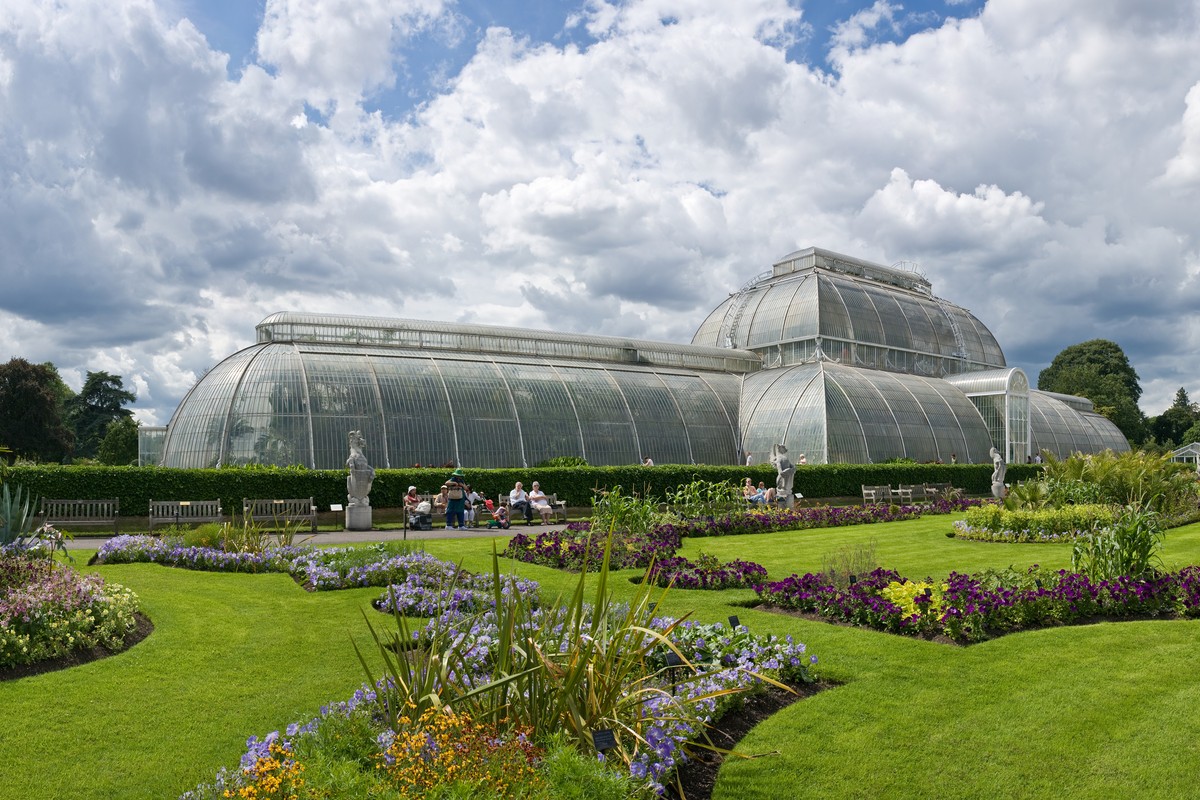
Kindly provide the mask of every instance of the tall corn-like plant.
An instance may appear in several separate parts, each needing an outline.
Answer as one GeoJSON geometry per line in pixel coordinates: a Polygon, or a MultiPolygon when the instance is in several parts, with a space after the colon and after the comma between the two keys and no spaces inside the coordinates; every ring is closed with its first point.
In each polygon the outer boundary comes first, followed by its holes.
{"type": "Polygon", "coordinates": [[[1072,554],[1072,569],[1085,575],[1094,581],[1111,580],[1124,576],[1140,579],[1153,575],[1156,565],[1161,565],[1159,554],[1163,538],[1161,518],[1155,510],[1133,505],[1125,507],[1111,527],[1079,537],[1074,544],[1072,554]]]}
{"type": "Polygon", "coordinates": [[[635,493],[625,494],[621,486],[617,485],[608,490],[594,490],[591,524],[593,530],[613,530],[626,532],[632,534],[647,534],[660,522],[661,516],[658,511],[658,502],[650,496],[642,496],[635,493]]]}
{"type": "Polygon", "coordinates": [[[729,482],[713,482],[697,478],[690,483],[683,485],[668,495],[668,501],[673,512],[681,518],[713,517],[726,515],[736,510],[745,508],[746,503],[739,486],[729,482]]]}

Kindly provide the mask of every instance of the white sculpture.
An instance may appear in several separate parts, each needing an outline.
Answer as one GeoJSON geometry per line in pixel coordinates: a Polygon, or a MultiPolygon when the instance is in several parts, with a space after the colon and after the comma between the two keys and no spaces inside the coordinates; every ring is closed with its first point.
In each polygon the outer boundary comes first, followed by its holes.
{"type": "Polygon", "coordinates": [[[997,499],[1003,499],[1005,494],[1005,486],[1004,481],[1006,470],[1006,465],[1002,454],[994,447],[989,450],[994,468],[992,476],[992,494],[997,499]]]}
{"type": "Polygon", "coordinates": [[[369,507],[369,493],[371,489],[375,472],[374,468],[370,466],[363,452],[365,445],[365,440],[360,431],[350,431],[349,436],[350,454],[346,463],[350,473],[347,478],[348,507],[363,505],[369,507]]]}
{"type": "Polygon", "coordinates": [[[777,444],[772,447],[770,462],[777,470],[776,491],[776,501],[782,503],[783,507],[791,509],[794,500],[793,485],[796,467],[787,455],[787,448],[782,444],[777,444]]]}

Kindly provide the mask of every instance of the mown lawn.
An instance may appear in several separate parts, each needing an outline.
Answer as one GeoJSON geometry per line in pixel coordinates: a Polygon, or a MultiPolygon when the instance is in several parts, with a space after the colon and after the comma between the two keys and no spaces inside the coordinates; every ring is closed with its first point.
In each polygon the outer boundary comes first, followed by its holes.
{"type": "MultiPolygon", "coordinates": [[[[671,591],[663,611],[715,622],[734,614],[755,630],[792,635],[820,657],[819,674],[844,684],[794,705],[756,728],[739,749],[767,757],[726,762],[715,790],[718,798],[841,797],[1198,797],[1196,772],[1200,747],[1200,680],[1194,666],[1200,647],[1200,621],[1153,621],[1100,624],[1016,634],[964,649],[748,609],[752,590],[720,592],[671,591]]],[[[218,575],[143,565],[100,567],[102,575],[136,589],[157,628],[151,638],[122,655],[63,672],[0,683],[0,798],[172,798],[240,756],[245,739],[312,716],[323,703],[348,697],[364,677],[349,641],[367,642],[362,613],[378,589],[306,594],[286,576],[218,575]]],[[[689,541],[683,551],[759,561],[776,577],[819,569],[823,558],[845,545],[874,542],[878,563],[915,578],[991,567],[1069,564],[1069,546],[965,543],[946,538],[950,517],[851,528],[689,541]]],[[[490,569],[491,539],[428,541],[427,550],[473,569],[490,569]]],[[[1200,524],[1171,532],[1163,555],[1168,567],[1200,562],[1200,524]]],[[[517,564],[515,571],[543,582],[543,595],[567,590],[576,578],[546,568],[517,564]]],[[[618,592],[632,591],[627,570],[612,581],[618,592]]]]}

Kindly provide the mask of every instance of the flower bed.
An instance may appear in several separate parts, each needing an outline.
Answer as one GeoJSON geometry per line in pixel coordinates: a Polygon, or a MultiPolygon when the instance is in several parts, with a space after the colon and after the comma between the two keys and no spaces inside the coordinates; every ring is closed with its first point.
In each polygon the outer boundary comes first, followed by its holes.
{"type": "Polygon", "coordinates": [[[683,589],[702,589],[717,590],[751,587],[767,579],[767,570],[757,563],[738,560],[721,563],[714,557],[701,553],[695,563],[683,557],[672,557],[655,562],[651,568],[648,577],[655,584],[663,587],[670,586],[683,589]]]}
{"type": "Polygon", "coordinates": [[[1099,504],[1065,506],[1058,508],[1010,510],[998,505],[988,505],[969,509],[964,519],[954,522],[954,537],[982,541],[1031,543],[1072,541],[1081,536],[1112,525],[1117,515],[1112,506],[1099,504]]]}
{"type": "MultiPolygon", "coordinates": [[[[578,572],[586,566],[589,571],[601,569],[608,534],[587,530],[587,523],[571,523],[566,530],[545,532],[533,537],[519,533],[512,537],[501,556],[525,562],[578,572]]],[[[609,567],[613,569],[635,568],[644,569],[653,561],[673,556],[680,544],[678,535],[667,526],[660,526],[646,536],[613,533],[609,567]]]]}
{"type": "Polygon", "coordinates": [[[0,669],[31,664],[99,646],[115,650],[122,645],[126,635],[135,629],[139,600],[132,591],[120,585],[107,583],[98,574],[81,575],[75,570],[65,566],[51,567],[53,562],[14,557],[0,557],[0,669]]]}
{"type": "MultiPolygon", "coordinates": [[[[659,563],[674,556],[683,538],[756,534],[791,530],[821,528],[915,519],[927,514],[946,514],[980,505],[979,499],[941,500],[915,505],[823,506],[791,509],[771,508],[752,509],[715,517],[706,517],[660,524],[645,536],[614,533],[611,568],[646,568],[653,561],[659,563]]],[[[533,537],[523,534],[514,535],[501,555],[521,561],[572,571],[580,571],[586,562],[589,570],[599,570],[606,534],[592,533],[590,523],[583,521],[569,523],[564,530],[549,531],[533,537]]],[[[698,585],[684,587],[680,588],[705,588],[698,585]]]]}
{"type": "MultiPolygon", "coordinates": [[[[355,737],[360,749],[354,760],[374,780],[399,790],[397,763],[412,749],[397,748],[396,742],[414,742],[428,758],[440,758],[450,747],[473,759],[467,741],[442,736],[448,728],[478,729],[468,697],[486,697],[507,641],[536,649],[535,664],[546,658],[568,666],[578,658],[617,657],[619,662],[586,662],[635,670],[615,682],[622,714],[632,714],[636,727],[613,726],[627,765],[632,792],[661,792],[675,767],[686,759],[686,747],[708,723],[736,705],[741,692],[765,689],[768,680],[807,681],[816,657],[807,655],[803,644],[738,628],[649,617],[651,605],[639,605],[635,614],[629,606],[604,605],[602,611],[586,605],[536,608],[526,602],[537,586],[531,583],[502,596],[504,613],[498,613],[494,593],[481,592],[475,599],[489,598],[488,609],[481,614],[474,602],[460,604],[443,595],[435,604],[437,613],[420,629],[401,628],[423,652],[426,647],[440,670],[419,690],[439,695],[455,709],[453,719],[398,705],[412,684],[390,675],[360,689],[350,700],[322,708],[319,717],[258,738],[250,737],[239,770],[222,770],[215,781],[184,795],[189,800],[241,795],[265,776],[287,771],[293,781],[302,773],[302,755],[333,740],[344,750],[355,737]],[[647,658],[631,657],[645,650],[647,658]]],[[[489,740],[508,753],[525,734],[504,724],[487,730],[489,740]]],[[[587,669],[589,696],[606,691],[606,674],[587,669]]],[[[509,787],[492,786],[492,796],[509,797],[509,787]]],[[[507,709],[521,697],[512,696],[492,708],[507,709]]],[[[535,760],[542,757],[536,748],[522,747],[535,760]]],[[[415,761],[405,780],[421,772],[415,761]]],[[[554,686],[567,677],[555,671],[554,686]]],[[[545,709],[540,694],[534,708],[545,709]]],[[[496,776],[495,770],[485,769],[481,775],[496,776]]]]}
{"type": "Polygon", "coordinates": [[[943,635],[960,644],[981,641],[1016,630],[1072,623],[1098,617],[1163,616],[1200,617],[1200,567],[1190,566],[1178,572],[1140,581],[1125,576],[1113,581],[1094,582],[1076,572],[1043,570],[1034,566],[1026,574],[1008,570],[965,575],[953,572],[944,582],[914,582],[890,570],[878,569],[845,587],[838,587],[822,574],[793,575],[784,580],[755,587],[763,603],[778,608],[817,614],[825,618],[901,634],[943,635]]]}

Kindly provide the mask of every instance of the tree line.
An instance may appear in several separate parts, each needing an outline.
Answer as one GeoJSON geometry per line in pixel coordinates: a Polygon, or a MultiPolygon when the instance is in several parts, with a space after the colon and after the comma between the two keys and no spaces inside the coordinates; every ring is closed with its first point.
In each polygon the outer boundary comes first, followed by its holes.
{"type": "Polygon", "coordinates": [[[137,457],[138,424],[126,406],[136,401],[136,395],[124,388],[122,378],[104,371],[88,372],[83,386],[77,394],[63,381],[53,363],[35,364],[20,357],[0,365],[0,457],[11,466],[18,458],[38,462],[66,463],[85,459],[113,465],[135,464],[137,457]]]}

